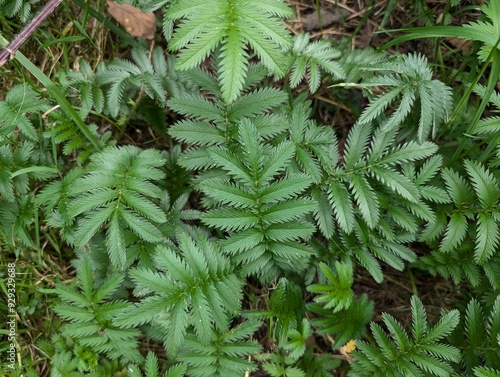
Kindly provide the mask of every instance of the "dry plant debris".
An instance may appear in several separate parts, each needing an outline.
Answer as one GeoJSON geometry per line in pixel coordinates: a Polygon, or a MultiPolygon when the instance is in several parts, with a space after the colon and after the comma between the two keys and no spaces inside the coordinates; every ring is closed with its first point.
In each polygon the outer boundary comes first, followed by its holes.
{"type": "Polygon", "coordinates": [[[152,13],[145,13],[139,8],[126,4],[122,4],[109,0],[107,1],[108,7],[107,12],[121,25],[122,25],[129,34],[135,37],[150,39],[154,39],[156,32],[156,16],[152,13]]]}

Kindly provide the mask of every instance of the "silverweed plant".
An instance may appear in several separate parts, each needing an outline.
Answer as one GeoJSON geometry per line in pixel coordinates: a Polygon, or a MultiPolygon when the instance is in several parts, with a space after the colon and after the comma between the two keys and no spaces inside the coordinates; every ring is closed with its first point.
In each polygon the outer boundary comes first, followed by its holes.
{"type": "MultiPolygon", "coordinates": [[[[498,41],[480,34],[487,30],[499,35],[500,5],[486,1],[470,25],[414,29],[398,42],[420,37],[451,36],[480,41],[477,59],[486,68],[452,83],[440,77],[430,56],[348,48],[347,44],[329,39],[314,40],[311,34],[292,35],[282,21],[295,15],[290,5],[280,0],[166,0],[134,3],[137,8],[163,14],[162,29],[149,49],[143,41],[118,46],[120,53],[98,63],[81,59],[75,67],[48,76],[18,52],[13,63],[17,70],[30,72],[0,97],[0,260],[44,264],[42,257],[51,251],[70,270],[71,278],[57,276],[40,292],[50,297],[53,328],[44,332],[46,340],[32,339],[47,360],[46,376],[142,377],[265,376],[279,377],[374,376],[413,377],[500,377],[500,155],[499,96],[491,82],[498,82],[498,41]],[[319,121],[314,93],[325,90],[335,97],[362,95],[355,121],[343,128],[319,121]],[[383,287],[391,273],[403,279],[411,292],[401,313],[380,313],[376,299],[360,289],[361,280],[383,287]],[[454,292],[439,308],[426,304],[427,293],[414,279],[442,281],[454,292]]],[[[34,2],[3,0],[0,22],[17,15],[24,21],[34,2]]],[[[13,368],[2,362],[8,376],[35,376],[37,366],[18,363],[13,368]]],[[[100,4],[84,3],[81,11],[102,21],[100,4]]],[[[450,13],[459,2],[447,2],[450,13]]]]}

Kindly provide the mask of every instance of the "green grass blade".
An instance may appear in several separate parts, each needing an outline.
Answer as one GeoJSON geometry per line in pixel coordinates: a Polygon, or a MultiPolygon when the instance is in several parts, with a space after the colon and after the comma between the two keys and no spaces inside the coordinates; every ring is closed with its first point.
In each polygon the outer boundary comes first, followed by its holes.
{"type": "MultiPolygon", "coordinates": [[[[54,99],[63,111],[73,122],[78,129],[89,141],[97,151],[102,149],[100,142],[90,130],[73,107],[66,98],[64,94],[56,84],[18,50],[15,55],[14,59],[26,69],[35,77],[39,80],[39,81],[47,90],[47,94],[54,99]]],[[[4,45],[6,40],[0,39],[0,44],[4,45]]]]}
{"type": "Polygon", "coordinates": [[[401,30],[391,30],[392,32],[399,31],[405,32],[406,34],[395,38],[382,46],[381,49],[385,50],[392,46],[415,39],[428,38],[453,37],[468,40],[473,40],[480,41],[490,46],[495,46],[497,42],[497,36],[492,34],[485,33],[481,30],[470,28],[466,28],[459,26],[436,26],[432,27],[424,27],[412,28],[401,30]]]}
{"type": "Polygon", "coordinates": [[[34,172],[45,172],[58,173],[58,171],[56,168],[44,166],[31,166],[26,168],[20,169],[16,171],[11,174],[11,179],[17,176],[34,172]]]}

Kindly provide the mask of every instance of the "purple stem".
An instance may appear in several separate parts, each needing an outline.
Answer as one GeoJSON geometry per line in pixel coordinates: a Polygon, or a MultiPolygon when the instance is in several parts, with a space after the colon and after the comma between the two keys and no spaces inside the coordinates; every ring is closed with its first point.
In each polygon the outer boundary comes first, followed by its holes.
{"type": "Polygon", "coordinates": [[[19,48],[43,22],[60,4],[63,0],[49,0],[46,4],[33,18],[14,38],[7,46],[0,51],[0,67],[4,65],[8,60],[13,59],[16,52],[19,48]]]}

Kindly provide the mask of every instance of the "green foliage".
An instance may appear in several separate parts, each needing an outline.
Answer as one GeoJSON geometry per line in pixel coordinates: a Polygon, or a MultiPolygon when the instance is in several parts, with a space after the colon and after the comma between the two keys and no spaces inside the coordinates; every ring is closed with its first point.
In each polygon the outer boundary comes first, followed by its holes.
{"type": "Polygon", "coordinates": [[[143,48],[134,48],[131,53],[134,62],[123,59],[116,59],[106,65],[100,64],[95,74],[87,61],[79,61],[80,71],[68,71],[62,78],[62,83],[77,90],[80,96],[81,109],[80,114],[85,119],[93,108],[99,113],[105,111],[114,117],[128,113],[127,104],[128,100],[136,98],[143,93],[161,103],[165,100],[166,95],[165,84],[168,79],[167,64],[164,54],[160,48],[156,48],[149,59],[147,50],[143,48]]]}
{"type": "MultiPolygon", "coordinates": [[[[487,147],[480,157],[481,161],[491,157],[496,148],[496,157],[493,163],[495,167],[500,165],[500,141],[498,137],[500,130],[500,119],[497,115],[492,115],[479,120],[476,127],[472,128],[472,132],[480,137],[484,140],[484,143],[487,147]]],[[[490,95],[489,101],[494,108],[495,113],[500,110],[500,94],[494,90],[490,95]]],[[[484,99],[486,99],[487,88],[481,85],[476,85],[473,91],[484,99]]]]}
{"type": "MultiPolygon", "coordinates": [[[[104,111],[106,96],[97,79],[97,75],[93,70],[90,64],[85,60],[80,60],[78,63],[78,70],[71,70],[67,72],[61,72],[59,75],[59,81],[63,86],[68,87],[68,94],[73,95],[77,93],[79,94],[78,101],[81,107],[79,113],[84,120],[93,109],[97,112],[101,113],[104,111]]],[[[98,72],[105,70],[104,64],[101,64],[97,66],[98,72]]]]}
{"type": "Polygon", "coordinates": [[[377,282],[383,279],[379,264],[375,258],[382,260],[394,268],[400,270],[404,269],[404,261],[415,261],[415,254],[404,245],[415,237],[418,221],[432,222],[436,217],[425,201],[437,202],[448,201],[446,194],[442,189],[426,184],[439,170],[438,160],[430,160],[419,169],[415,166],[416,162],[433,155],[438,148],[435,144],[428,142],[420,143],[408,142],[395,145],[395,134],[383,132],[379,129],[372,134],[371,126],[357,123],[350,131],[346,143],[341,164],[338,149],[323,156],[323,164],[328,175],[321,187],[323,194],[318,193],[319,203],[325,203],[327,196],[330,210],[322,209],[324,213],[316,217],[320,224],[320,229],[329,229],[332,217],[338,226],[342,247],[337,246],[338,251],[357,261],[369,271],[377,282]],[[395,229],[401,229],[398,235],[395,229]],[[390,202],[386,197],[393,197],[390,202]]]}
{"type": "Polygon", "coordinates": [[[255,341],[250,341],[246,340],[262,325],[257,321],[246,321],[233,328],[222,331],[213,331],[211,332],[208,344],[200,342],[198,338],[193,336],[187,336],[183,348],[179,354],[178,359],[187,366],[187,375],[194,377],[212,376],[217,377],[239,377],[251,371],[255,370],[255,366],[246,359],[261,350],[261,346],[255,341]]]}
{"type": "Polygon", "coordinates": [[[275,318],[274,325],[274,337],[280,346],[284,345],[287,337],[291,331],[301,331],[302,319],[304,317],[303,298],[302,291],[298,285],[284,278],[281,278],[276,288],[270,297],[269,304],[269,310],[266,312],[261,312],[260,315],[264,315],[273,319],[275,318]]]}
{"type": "Polygon", "coordinates": [[[194,209],[185,209],[188,203],[189,196],[187,193],[181,195],[173,202],[171,202],[171,198],[167,192],[161,203],[161,207],[167,215],[167,222],[160,228],[163,233],[172,236],[181,229],[193,237],[196,237],[204,231],[202,228],[187,224],[188,221],[197,220],[201,217],[202,212],[194,209]]]}
{"type": "Polygon", "coordinates": [[[349,308],[354,300],[354,295],[351,289],[353,282],[353,269],[351,265],[335,262],[336,274],[324,263],[319,263],[319,268],[328,280],[329,284],[315,284],[307,287],[308,291],[318,294],[315,298],[316,302],[325,304],[323,306],[324,309],[332,309],[333,313],[349,308]]]}
{"type": "Polygon", "coordinates": [[[373,302],[369,300],[365,293],[360,298],[356,300],[345,310],[335,312],[331,309],[326,308],[319,304],[312,303],[307,305],[308,310],[318,315],[318,317],[312,319],[311,324],[317,328],[317,333],[322,334],[327,334],[335,336],[335,341],[332,348],[336,349],[342,346],[352,339],[360,339],[366,335],[366,326],[372,318],[374,313],[374,307],[373,302]]]}
{"type": "Polygon", "coordinates": [[[428,226],[433,228],[432,232],[424,232],[421,239],[429,242],[440,236],[439,250],[434,251],[430,256],[424,257],[422,261],[432,273],[438,273],[446,277],[450,277],[457,283],[465,277],[474,286],[478,286],[482,279],[481,268],[492,286],[497,290],[500,285],[498,277],[498,268],[496,264],[498,247],[500,240],[500,232],[498,226],[500,220],[499,203],[500,196],[499,181],[492,171],[480,163],[470,160],[464,160],[464,165],[467,176],[463,176],[450,168],[443,169],[441,174],[446,186],[446,190],[452,201],[451,205],[442,209],[442,213],[447,213],[446,217],[438,217],[435,222],[431,222],[428,226]]]}
{"type": "MultiPolygon", "coordinates": [[[[74,373],[78,365],[79,359],[72,359],[72,356],[70,352],[61,353],[57,353],[54,357],[52,362],[52,366],[51,377],[62,377],[70,373],[74,373]]],[[[79,374],[75,374],[75,377],[79,377],[83,375],[82,373],[77,373],[79,374]]]]}
{"type": "MultiPolygon", "coordinates": [[[[458,26],[437,26],[425,28],[415,28],[407,30],[408,34],[390,41],[388,45],[415,38],[436,37],[449,37],[480,42],[481,46],[478,52],[479,61],[484,63],[483,68],[474,79],[468,81],[467,85],[472,82],[473,84],[477,83],[483,74],[487,65],[491,64],[491,71],[489,75],[486,79],[487,83],[485,94],[481,103],[475,112],[474,118],[470,121],[469,130],[474,130],[485,110],[490,97],[495,88],[498,77],[500,74],[500,53],[497,49],[498,42],[500,39],[500,24],[497,22],[500,17],[500,8],[497,2],[493,1],[487,1],[480,8],[484,15],[476,22],[471,22],[458,26]]],[[[465,91],[456,109],[455,109],[453,118],[461,111],[467,102],[473,86],[470,86],[469,90],[465,91]]],[[[466,139],[462,139],[459,145],[458,151],[462,151],[466,139]]]]}
{"type": "Polygon", "coordinates": [[[20,22],[26,23],[32,15],[33,10],[32,7],[33,5],[37,5],[39,1],[37,0],[1,0],[0,3],[1,10],[0,14],[6,17],[11,18],[17,16],[22,21],[20,22]]]}
{"type": "MultiPolygon", "coordinates": [[[[222,146],[228,143],[232,143],[238,134],[238,123],[244,119],[249,119],[258,130],[263,138],[268,139],[284,130],[287,126],[283,117],[269,112],[284,103],[287,98],[285,93],[275,88],[260,88],[243,95],[231,104],[225,104],[219,100],[211,101],[199,95],[186,94],[173,97],[168,102],[168,106],[187,118],[180,121],[170,127],[169,134],[178,140],[186,143],[191,147],[181,155],[178,162],[183,168],[191,170],[205,170],[212,167],[208,154],[208,147],[218,145],[222,146]]],[[[203,70],[199,69],[192,72],[188,75],[202,90],[206,90],[217,98],[221,95],[220,88],[213,76],[203,70]]],[[[247,81],[245,89],[249,89],[254,84],[265,77],[265,72],[260,65],[257,66],[249,66],[247,81]]]]}
{"type": "Polygon", "coordinates": [[[136,338],[140,333],[137,329],[127,329],[119,328],[112,324],[112,320],[117,314],[129,306],[128,302],[121,300],[110,300],[113,295],[123,282],[124,275],[118,273],[108,276],[106,280],[97,286],[93,277],[93,270],[90,258],[84,258],[80,263],[77,269],[78,287],[72,287],[60,284],[56,287],[56,291],[60,297],[63,303],[57,305],[54,309],[57,314],[69,322],[64,326],[63,335],[74,338],[80,346],[87,347],[93,352],[104,353],[112,359],[120,359],[126,362],[137,362],[141,359],[136,338]]]}
{"type": "Polygon", "coordinates": [[[479,367],[481,368],[475,368],[474,371],[474,376],[479,377],[499,377],[500,375],[500,371],[494,370],[493,370],[489,368],[479,367]]]}
{"type": "MultiPolygon", "coordinates": [[[[95,149],[91,142],[74,125],[71,120],[53,108],[49,113],[50,103],[47,99],[42,97],[26,83],[14,86],[7,94],[4,100],[0,102],[0,135],[13,141],[15,134],[19,133],[23,138],[32,142],[41,142],[40,132],[43,128],[43,123],[50,123],[47,119],[56,120],[43,132],[43,138],[52,139],[57,143],[66,142],[63,151],[67,156],[76,151],[78,152],[80,161],[84,161],[95,149]],[[39,114],[35,118],[33,114],[39,114]]],[[[95,125],[90,125],[89,129],[99,140],[103,146],[107,143],[111,134],[109,133],[99,136],[95,125]]]]}
{"type": "MultiPolygon", "coordinates": [[[[332,171],[334,164],[338,162],[338,145],[336,136],[332,129],[328,127],[318,126],[313,120],[309,119],[310,105],[311,104],[299,98],[294,101],[291,110],[286,113],[289,124],[289,138],[295,145],[295,149],[294,160],[303,172],[307,173],[312,179],[314,183],[319,183],[324,179],[325,173],[332,171]]],[[[326,200],[326,197],[316,190],[314,195],[320,204],[314,214],[321,231],[326,237],[331,237],[333,230],[333,220],[327,209],[329,205],[320,202],[326,200]]]]}
{"type": "Polygon", "coordinates": [[[347,140],[343,160],[343,165],[333,172],[332,177],[329,181],[328,193],[330,202],[334,210],[335,217],[340,228],[347,233],[354,231],[355,217],[353,202],[357,204],[362,218],[369,228],[373,228],[378,224],[380,217],[380,209],[379,198],[369,181],[375,179],[393,195],[399,196],[404,204],[418,216],[424,219],[429,220],[422,212],[414,209],[424,206],[415,177],[408,177],[394,168],[399,165],[420,160],[433,155],[437,149],[436,145],[426,142],[421,144],[410,142],[394,146],[394,134],[382,132],[378,130],[372,135],[371,126],[358,124],[351,129],[347,140]]]}
{"type": "Polygon", "coordinates": [[[231,271],[231,264],[220,252],[219,248],[201,236],[196,242],[184,232],[178,235],[179,243],[179,251],[173,246],[159,245],[155,257],[155,265],[158,271],[142,268],[131,269],[130,275],[135,285],[135,291],[138,296],[147,296],[139,303],[129,306],[115,322],[118,326],[126,327],[155,322],[164,328],[165,334],[164,341],[167,351],[174,353],[183,345],[187,332],[193,330],[199,342],[207,344],[212,341],[214,331],[227,329],[230,318],[240,310],[241,283],[231,271]]]}
{"type": "Polygon", "coordinates": [[[52,361],[50,373],[50,377],[64,377],[68,376],[77,377],[93,377],[110,376],[119,377],[120,375],[119,366],[116,360],[109,361],[98,357],[98,354],[93,352],[89,348],[85,348],[80,346],[76,346],[72,351],[60,351],[55,354],[52,361]],[[99,365],[96,364],[99,359],[99,365]]]}
{"type": "Polygon", "coordinates": [[[299,240],[308,238],[315,230],[314,226],[303,217],[315,209],[315,203],[307,197],[297,198],[311,183],[307,175],[301,173],[283,174],[286,166],[293,157],[294,145],[286,140],[274,147],[264,143],[254,125],[249,120],[240,123],[238,142],[241,152],[237,154],[224,147],[213,148],[208,152],[212,163],[227,172],[227,178],[216,178],[205,180],[201,189],[220,206],[207,212],[202,218],[204,224],[229,232],[229,236],[222,242],[223,248],[234,257],[235,261],[241,265],[245,274],[257,274],[262,280],[269,280],[280,271],[300,271],[308,259],[311,250],[299,240]],[[281,173],[280,179],[274,178],[281,173]]]}
{"type": "Polygon", "coordinates": [[[340,55],[340,51],[332,49],[329,42],[325,40],[313,42],[309,42],[310,34],[301,34],[295,38],[292,55],[293,56],[292,73],[289,78],[290,86],[296,88],[303,79],[307,70],[309,90],[312,93],[316,92],[320,85],[321,78],[320,75],[320,68],[336,78],[341,80],[345,75],[342,66],[332,59],[337,59],[340,55]]]}
{"type": "Polygon", "coordinates": [[[143,92],[150,97],[155,99],[161,103],[165,101],[166,93],[163,85],[162,78],[167,77],[167,66],[165,58],[160,48],[156,48],[151,57],[151,62],[148,57],[148,53],[146,49],[133,49],[131,53],[135,63],[122,59],[115,60],[108,64],[103,70],[99,72],[96,78],[99,84],[107,86],[107,109],[113,117],[117,117],[119,113],[123,111],[124,98],[133,98],[134,96],[131,91],[136,93],[143,92]]]}
{"type": "Polygon", "coordinates": [[[180,25],[175,31],[169,45],[170,51],[181,50],[176,66],[179,70],[191,69],[200,65],[212,52],[216,52],[220,61],[218,68],[218,78],[221,86],[222,96],[226,103],[230,103],[237,99],[241,93],[248,70],[249,51],[245,47],[249,46],[270,72],[278,76],[284,76],[287,62],[281,51],[291,47],[291,41],[288,33],[281,24],[278,17],[290,17],[292,13],[290,8],[283,2],[278,0],[257,0],[250,2],[243,0],[235,0],[223,1],[218,0],[202,1],[197,0],[191,2],[179,1],[169,6],[166,15],[169,21],[183,20],[180,25]]]}
{"type": "Polygon", "coordinates": [[[405,55],[379,63],[374,67],[369,67],[367,72],[373,72],[373,77],[366,79],[362,84],[363,88],[378,87],[390,88],[386,92],[373,99],[370,104],[363,112],[358,120],[358,124],[368,124],[383,113],[398,98],[399,102],[396,109],[387,120],[383,121],[381,126],[383,131],[387,132],[401,126],[415,107],[419,112],[418,133],[418,141],[423,142],[431,134],[434,138],[438,126],[447,119],[451,113],[452,105],[451,89],[440,81],[432,79],[432,71],[428,66],[426,57],[416,54],[405,55]]]}
{"type": "MultiPolygon", "coordinates": [[[[434,77],[433,64],[419,53],[390,57],[370,49],[336,50],[330,39],[316,40],[306,33],[292,38],[282,21],[294,12],[281,0],[141,0],[133,3],[144,10],[163,12],[164,42],[159,34],[149,51],[141,40],[132,48],[123,44],[101,51],[95,42],[99,64],[84,50],[74,69],[56,73],[55,83],[19,53],[15,57],[16,70],[27,68],[31,76],[9,71],[5,83],[16,83],[0,100],[0,264],[15,257],[18,263],[40,269],[41,281],[54,282],[60,303],[53,309],[65,322],[59,331],[50,308],[37,322],[28,319],[40,306],[23,280],[16,309],[22,325],[46,324],[41,334],[52,333],[51,344],[41,348],[44,358],[52,360],[50,376],[181,377],[268,375],[297,377],[358,376],[499,376],[500,364],[500,230],[500,178],[499,95],[493,90],[500,72],[498,48],[500,4],[493,0],[483,5],[484,20],[458,27],[439,27],[420,32],[429,36],[452,35],[482,41],[479,59],[485,63],[476,75],[466,62],[435,70],[444,78],[450,68],[449,87],[434,77]],[[367,293],[360,295],[358,278],[380,284],[391,267],[402,272],[411,263],[411,282],[397,282],[415,291],[442,283],[454,291],[443,303],[448,310],[428,321],[422,301],[412,297],[410,330],[388,313],[379,317],[367,293]],[[46,262],[63,265],[74,256],[78,283],[67,284],[68,277],[47,272],[46,262]],[[336,354],[349,342],[358,348],[347,365],[336,354]],[[345,79],[331,87],[334,100],[326,104],[322,84],[345,79]],[[437,284],[419,284],[429,274],[441,276],[437,284]],[[365,104],[353,87],[362,87],[370,103],[365,104]],[[482,103],[467,100],[473,90],[482,103]],[[480,120],[488,102],[493,110],[480,120]],[[150,352],[162,343],[166,352],[150,352]]],[[[89,2],[74,1],[84,22],[62,32],[61,43],[78,38],[76,29],[87,35],[88,15],[103,19],[89,2]]],[[[17,14],[25,17],[32,2],[0,0],[0,21],[17,14]]],[[[446,3],[443,24],[449,22],[454,1],[446,3]]],[[[66,63],[71,56],[65,46],[60,53],[66,63]]],[[[382,25],[386,21],[395,1],[390,1],[382,25]]],[[[413,4],[429,10],[422,0],[413,4]]],[[[21,338],[32,328],[21,329],[21,338]]]]}
{"type": "Polygon", "coordinates": [[[40,97],[39,94],[26,84],[19,84],[12,87],[6,95],[4,100],[0,102],[0,136],[7,137],[16,129],[24,136],[28,139],[36,141],[38,137],[36,130],[27,114],[42,113],[49,109],[48,101],[40,97]]]}
{"type": "Polygon", "coordinates": [[[75,168],[67,173],[61,180],[56,180],[45,185],[43,189],[37,194],[36,203],[44,209],[45,220],[48,225],[53,228],[60,228],[61,236],[66,239],[71,239],[73,231],[72,226],[72,219],[67,212],[70,200],[70,189],[76,180],[82,177],[84,172],[81,168],[75,168]]]}
{"type": "MultiPolygon", "coordinates": [[[[499,131],[499,124],[500,120],[499,116],[494,115],[483,118],[479,121],[475,130],[475,134],[493,134],[499,131]]],[[[489,101],[494,107],[496,111],[500,110],[500,94],[495,91],[490,95],[489,101]]],[[[477,84],[474,88],[474,92],[478,95],[482,97],[486,96],[486,89],[483,85],[477,84]]]]}
{"type": "Polygon", "coordinates": [[[21,247],[37,248],[38,241],[33,231],[38,225],[37,211],[32,190],[34,186],[54,176],[57,170],[54,166],[54,158],[47,150],[47,144],[34,126],[40,127],[39,118],[35,114],[48,108],[48,101],[42,98],[30,87],[25,84],[15,85],[7,94],[4,100],[0,102],[0,244],[13,251],[21,247]]]}
{"type": "Polygon", "coordinates": [[[162,190],[150,181],[160,180],[165,176],[158,168],[163,165],[164,161],[160,153],[155,150],[141,150],[137,147],[129,146],[119,148],[112,147],[93,155],[86,174],[82,177],[75,180],[70,190],[71,199],[67,209],[69,217],[73,219],[78,218],[73,236],[67,239],[78,247],[86,245],[97,232],[102,228],[103,224],[107,224],[106,239],[106,245],[112,264],[118,268],[124,268],[127,261],[126,246],[123,231],[128,228],[141,239],[148,242],[160,242],[164,237],[155,224],[166,223],[166,215],[154,201],[163,196],[162,190]]]}
{"type": "Polygon", "coordinates": [[[43,164],[52,165],[53,162],[49,156],[41,154],[37,154],[35,149],[37,145],[29,141],[24,141],[12,139],[18,143],[10,145],[8,144],[0,146],[0,193],[2,201],[13,203],[16,199],[28,194],[34,180],[40,180],[45,179],[53,175],[55,169],[43,165],[43,164]]]}
{"type": "MultiPolygon", "coordinates": [[[[144,377],[160,377],[158,362],[157,356],[152,352],[148,352],[144,365],[144,370],[145,372],[144,377]]],[[[186,370],[186,366],[179,364],[172,367],[161,376],[164,377],[184,377],[186,370]]],[[[128,373],[125,375],[128,377],[143,377],[137,365],[128,365],[128,373]]]]}
{"type": "Polygon", "coordinates": [[[164,182],[165,187],[172,197],[172,200],[176,200],[180,196],[190,191],[189,185],[191,181],[191,175],[188,171],[179,165],[181,155],[182,151],[180,145],[176,145],[165,154],[166,162],[164,170],[169,179],[164,182]]]}
{"type": "Polygon", "coordinates": [[[18,248],[27,247],[35,248],[35,242],[31,234],[34,226],[36,226],[34,219],[34,213],[36,210],[34,204],[34,199],[32,195],[27,195],[11,203],[1,202],[0,213],[0,233],[2,240],[2,244],[8,245],[10,249],[14,250],[18,248]]]}
{"type": "Polygon", "coordinates": [[[341,361],[333,358],[328,354],[321,354],[315,353],[313,347],[309,347],[306,352],[304,356],[299,361],[298,365],[305,373],[305,377],[331,377],[334,372],[340,367],[341,361]]]}
{"type": "Polygon", "coordinates": [[[427,374],[433,376],[451,376],[453,372],[452,363],[460,360],[460,353],[458,349],[452,346],[444,344],[442,340],[451,333],[458,324],[460,315],[458,311],[454,310],[442,315],[439,321],[432,328],[427,322],[427,318],[423,304],[417,297],[413,296],[411,300],[411,310],[412,316],[411,337],[394,317],[386,313],[381,316],[389,332],[389,336],[377,323],[371,323],[371,330],[376,344],[370,344],[363,341],[356,342],[358,350],[353,354],[356,360],[348,376],[415,376],[427,374]]]}
{"type": "Polygon", "coordinates": [[[300,368],[295,366],[296,362],[292,357],[287,356],[280,354],[272,354],[266,355],[270,360],[262,364],[264,370],[269,373],[270,376],[275,377],[305,377],[305,372],[300,368]]]}
{"type": "MultiPolygon", "coordinates": [[[[53,144],[63,144],[62,151],[65,156],[72,156],[76,154],[78,163],[84,163],[96,149],[94,144],[89,140],[87,136],[74,127],[72,120],[61,114],[55,111],[50,113],[51,117],[55,120],[51,127],[45,130],[43,137],[47,139],[50,139],[53,144]]],[[[112,146],[116,144],[115,140],[111,139],[112,134],[109,132],[99,133],[98,128],[96,124],[89,124],[87,128],[87,132],[94,136],[97,143],[101,148],[105,148],[107,146],[112,146]]]]}
{"type": "Polygon", "coordinates": [[[450,338],[450,343],[461,351],[462,355],[461,369],[470,374],[489,376],[490,375],[495,376],[500,370],[500,296],[498,296],[491,307],[480,304],[477,300],[473,299],[468,303],[462,315],[462,324],[454,332],[450,338]]]}
{"type": "Polygon", "coordinates": [[[341,361],[320,355],[314,354],[312,348],[309,348],[305,355],[299,360],[294,357],[281,352],[281,353],[262,354],[258,357],[263,360],[262,365],[263,369],[272,377],[327,377],[331,376],[335,369],[339,367],[341,361]]]}
{"type": "MultiPolygon", "coordinates": [[[[366,74],[365,69],[372,66],[380,63],[386,59],[386,55],[382,52],[378,52],[371,48],[364,49],[356,49],[349,51],[343,51],[339,61],[346,73],[345,82],[350,83],[358,82],[366,74]]],[[[336,87],[343,84],[333,85],[336,87]]]]}
{"type": "Polygon", "coordinates": [[[305,353],[307,345],[306,343],[308,339],[313,333],[308,320],[304,318],[302,321],[301,331],[297,330],[290,330],[288,334],[289,339],[287,343],[284,347],[289,353],[289,357],[296,359],[300,357],[305,353]]]}

